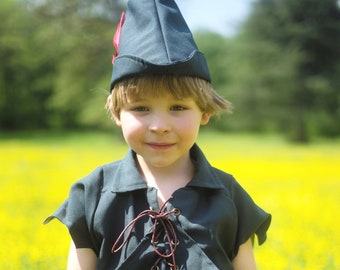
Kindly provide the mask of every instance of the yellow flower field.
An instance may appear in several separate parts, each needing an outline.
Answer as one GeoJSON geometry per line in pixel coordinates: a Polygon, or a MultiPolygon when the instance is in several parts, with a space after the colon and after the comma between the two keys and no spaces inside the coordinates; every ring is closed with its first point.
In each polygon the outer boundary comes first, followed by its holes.
{"type": "MultiPolygon", "coordinates": [[[[310,145],[302,146],[289,144],[277,137],[202,133],[199,139],[199,144],[213,165],[233,174],[259,205],[272,214],[273,218],[267,240],[263,246],[254,246],[259,270],[301,270],[340,269],[340,232],[339,228],[340,186],[340,141],[318,141],[310,145]]],[[[69,236],[63,225],[56,221],[46,225],[42,225],[44,218],[53,212],[60,203],[66,198],[70,185],[76,180],[92,171],[96,166],[123,157],[127,148],[121,140],[109,135],[99,134],[70,134],[55,136],[34,133],[26,139],[16,136],[0,136],[0,218],[1,222],[0,231],[1,238],[0,247],[0,269],[65,269],[69,242],[69,236]]]]}

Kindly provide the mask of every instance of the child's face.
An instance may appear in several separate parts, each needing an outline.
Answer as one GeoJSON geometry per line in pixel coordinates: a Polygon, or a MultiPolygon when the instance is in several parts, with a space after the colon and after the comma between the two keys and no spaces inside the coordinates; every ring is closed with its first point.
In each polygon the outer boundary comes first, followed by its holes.
{"type": "Polygon", "coordinates": [[[119,118],[115,117],[116,124],[121,127],[125,139],[128,144],[147,165],[154,167],[165,167],[174,165],[177,162],[181,162],[181,158],[187,158],[190,149],[196,140],[200,126],[209,122],[210,115],[202,112],[192,98],[178,99],[169,94],[165,96],[157,97],[141,97],[135,100],[129,100],[121,109],[119,118]]]}

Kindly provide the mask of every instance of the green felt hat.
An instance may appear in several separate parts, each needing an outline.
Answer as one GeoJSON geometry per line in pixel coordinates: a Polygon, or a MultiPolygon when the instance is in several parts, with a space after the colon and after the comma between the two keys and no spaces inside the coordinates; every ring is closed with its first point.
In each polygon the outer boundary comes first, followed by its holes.
{"type": "Polygon", "coordinates": [[[127,6],[127,10],[122,16],[114,38],[114,44],[116,48],[116,54],[113,58],[113,68],[111,82],[111,90],[115,83],[124,78],[136,75],[148,74],[161,75],[182,75],[200,77],[210,82],[210,75],[207,63],[205,57],[198,49],[191,32],[186,23],[175,1],[171,0],[129,0],[127,6]]]}

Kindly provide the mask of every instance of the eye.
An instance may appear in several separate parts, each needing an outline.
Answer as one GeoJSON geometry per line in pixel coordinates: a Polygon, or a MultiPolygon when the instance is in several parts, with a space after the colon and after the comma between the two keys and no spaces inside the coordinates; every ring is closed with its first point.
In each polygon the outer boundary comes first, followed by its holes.
{"type": "Polygon", "coordinates": [[[181,105],[175,105],[171,106],[170,110],[173,111],[182,111],[187,109],[187,108],[181,105]]]}
{"type": "Polygon", "coordinates": [[[132,111],[140,112],[144,112],[149,111],[148,107],[142,106],[139,106],[131,108],[132,111]]]}

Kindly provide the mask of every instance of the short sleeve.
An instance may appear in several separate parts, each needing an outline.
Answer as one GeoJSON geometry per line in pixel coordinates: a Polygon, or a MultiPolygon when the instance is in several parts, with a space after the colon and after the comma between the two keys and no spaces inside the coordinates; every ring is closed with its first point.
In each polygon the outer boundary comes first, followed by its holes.
{"type": "Polygon", "coordinates": [[[255,234],[257,235],[259,246],[266,240],[267,236],[267,231],[270,225],[271,221],[271,215],[267,213],[257,205],[244,189],[234,180],[232,188],[232,198],[235,204],[237,211],[237,216],[238,228],[236,240],[236,254],[239,246],[245,242],[251,237],[255,234]]]}
{"type": "Polygon", "coordinates": [[[98,199],[96,195],[98,194],[98,185],[94,184],[98,178],[98,174],[94,173],[77,182],[72,186],[68,197],[60,207],[50,216],[44,221],[45,225],[55,218],[62,222],[68,229],[74,243],[77,248],[91,248],[97,255],[99,251],[93,232],[91,230],[93,217],[98,199]],[[97,174],[97,178],[93,176],[97,174]]]}

